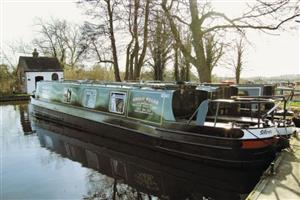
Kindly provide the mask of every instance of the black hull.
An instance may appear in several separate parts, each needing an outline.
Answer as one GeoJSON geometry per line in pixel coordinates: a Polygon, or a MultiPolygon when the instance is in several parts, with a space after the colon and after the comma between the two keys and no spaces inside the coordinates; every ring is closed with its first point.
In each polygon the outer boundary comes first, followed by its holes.
{"type": "MultiPolygon", "coordinates": [[[[35,117],[57,123],[62,125],[98,135],[102,137],[111,139],[129,145],[135,145],[140,148],[146,148],[153,152],[150,159],[155,160],[157,156],[155,155],[162,153],[188,160],[189,161],[203,163],[216,166],[242,168],[265,168],[274,159],[275,153],[275,149],[273,146],[257,149],[240,149],[241,141],[232,139],[232,140],[209,137],[193,137],[189,135],[178,134],[174,132],[162,129],[157,129],[153,132],[145,132],[123,126],[121,120],[114,121],[114,123],[101,122],[97,122],[80,117],[70,115],[54,110],[47,109],[43,107],[32,105],[32,112],[35,117]],[[197,142],[192,142],[194,140],[197,142]]],[[[137,156],[144,156],[139,154],[139,152],[136,152],[137,156]]],[[[169,160],[164,160],[165,163],[168,164],[169,160]]]]}

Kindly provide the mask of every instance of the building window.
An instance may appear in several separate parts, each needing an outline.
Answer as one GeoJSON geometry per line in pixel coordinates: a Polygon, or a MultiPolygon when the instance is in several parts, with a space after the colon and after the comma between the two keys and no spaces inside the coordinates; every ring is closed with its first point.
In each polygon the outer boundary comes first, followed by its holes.
{"type": "Polygon", "coordinates": [[[57,81],[59,78],[57,73],[53,73],[52,75],[52,79],[53,81],[57,81]]]}
{"type": "Polygon", "coordinates": [[[126,93],[116,92],[112,92],[110,95],[110,100],[109,111],[114,113],[123,114],[124,114],[125,107],[125,103],[126,93]]]}

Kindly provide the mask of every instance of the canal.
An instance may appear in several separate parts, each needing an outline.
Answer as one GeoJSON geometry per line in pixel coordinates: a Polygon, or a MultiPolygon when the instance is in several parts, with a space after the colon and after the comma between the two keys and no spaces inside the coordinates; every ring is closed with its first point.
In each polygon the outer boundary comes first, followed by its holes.
{"type": "Polygon", "coordinates": [[[241,199],[251,191],[261,176],[263,169],[256,171],[248,171],[220,168],[197,163],[191,163],[178,158],[159,154],[104,138],[77,130],[71,127],[58,125],[52,122],[40,120],[30,116],[28,102],[0,105],[1,157],[1,167],[0,171],[1,181],[1,199],[241,199]],[[169,165],[159,163],[161,159],[169,161],[169,165]]]}

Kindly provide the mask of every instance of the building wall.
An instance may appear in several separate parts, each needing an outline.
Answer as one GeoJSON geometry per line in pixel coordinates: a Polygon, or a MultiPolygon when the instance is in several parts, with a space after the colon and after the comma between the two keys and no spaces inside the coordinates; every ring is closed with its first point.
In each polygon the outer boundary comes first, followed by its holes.
{"type": "Polygon", "coordinates": [[[28,94],[32,94],[36,89],[36,77],[41,76],[43,77],[43,80],[48,80],[48,81],[52,80],[52,75],[53,73],[57,73],[58,75],[58,80],[63,80],[64,76],[63,72],[27,72],[25,73],[26,75],[26,91],[28,94]]]}

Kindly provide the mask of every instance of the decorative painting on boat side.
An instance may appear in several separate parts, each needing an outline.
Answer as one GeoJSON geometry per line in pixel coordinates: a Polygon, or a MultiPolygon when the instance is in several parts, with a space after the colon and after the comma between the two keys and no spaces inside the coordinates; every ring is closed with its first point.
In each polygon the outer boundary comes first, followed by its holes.
{"type": "Polygon", "coordinates": [[[135,91],[131,91],[129,101],[127,117],[134,118],[142,120],[147,121],[158,123],[162,123],[163,108],[164,98],[162,97],[160,92],[153,92],[135,91]]]}
{"type": "Polygon", "coordinates": [[[63,102],[68,103],[72,102],[71,101],[72,92],[71,89],[67,88],[64,88],[63,101],[63,102]]]}

